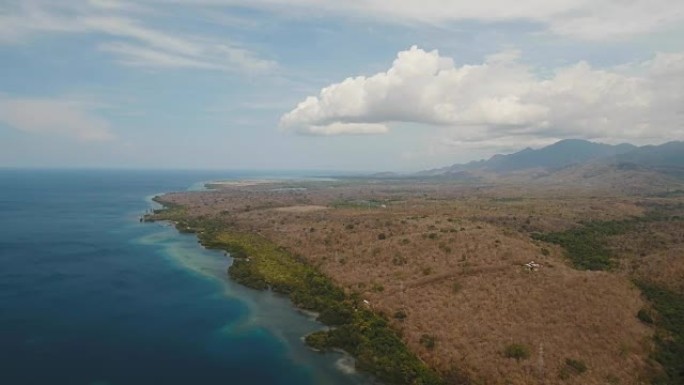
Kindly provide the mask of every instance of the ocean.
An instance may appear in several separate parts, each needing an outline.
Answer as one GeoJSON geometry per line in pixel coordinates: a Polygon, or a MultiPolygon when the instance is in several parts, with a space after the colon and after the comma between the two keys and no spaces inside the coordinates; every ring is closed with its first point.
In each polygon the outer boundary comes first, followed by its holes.
{"type": "Polygon", "coordinates": [[[370,379],[353,371],[353,360],[339,353],[319,354],[308,349],[302,341],[303,335],[323,327],[309,316],[294,309],[287,299],[269,292],[259,292],[237,285],[225,274],[231,259],[222,252],[202,249],[194,235],[180,234],[166,223],[139,223],[140,214],[157,205],[149,199],[159,193],[201,188],[204,181],[245,177],[266,177],[265,173],[84,170],[22,170],[0,169],[0,385],[50,384],[55,385],[205,385],[314,384],[351,385],[372,383],[370,379]]]}

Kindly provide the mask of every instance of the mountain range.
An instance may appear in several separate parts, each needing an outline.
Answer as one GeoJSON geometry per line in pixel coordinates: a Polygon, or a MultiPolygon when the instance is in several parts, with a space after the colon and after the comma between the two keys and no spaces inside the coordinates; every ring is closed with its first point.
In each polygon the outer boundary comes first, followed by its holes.
{"type": "Polygon", "coordinates": [[[661,186],[677,184],[684,182],[684,141],[673,141],[658,145],[637,146],[625,143],[613,145],[577,139],[566,139],[539,149],[526,148],[521,151],[506,155],[498,154],[488,159],[423,171],[416,173],[416,177],[438,177],[489,182],[516,182],[550,184],[567,184],[612,187],[620,186],[624,188],[642,185],[661,186]]]}

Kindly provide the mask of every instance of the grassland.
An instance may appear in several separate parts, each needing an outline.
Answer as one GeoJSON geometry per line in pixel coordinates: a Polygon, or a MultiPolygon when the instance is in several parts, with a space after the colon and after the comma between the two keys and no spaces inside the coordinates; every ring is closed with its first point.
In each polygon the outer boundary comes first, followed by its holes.
{"type": "MultiPolygon", "coordinates": [[[[667,225],[676,232],[684,229],[684,216],[680,215],[683,207],[678,203],[674,205],[654,205],[644,216],[618,221],[596,221],[583,224],[567,231],[544,234],[535,234],[533,238],[562,245],[575,268],[593,270],[619,269],[619,262],[624,256],[617,252],[615,245],[624,243],[625,238],[634,239],[645,234],[649,237],[653,236],[652,228],[659,228],[653,224],[667,225]]],[[[684,384],[684,293],[671,286],[677,282],[670,282],[670,285],[654,282],[652,278],[630,272],[635,282],[653,309],[642,309],[637,316],[643,323],[652,324],[657,328],[654,339],[658,348],[652,357],[663,367],[663,372],[653,375],[652,382],[658,384],[684,384]],[[652,312],[657,313],[656,317],[652,317],[652,312]]],[[[661,248],[677,242],[660,242],[661,248]]],[[[647,256],[642,251],[639,256],[647,256]]],[[[658,248],[652,245],[648,249],[658,248]]]]}
{"type": "Polygon", "coordinates": [[[681,224],[683,196],[628,196],[593,190],[534,190],[519,186],[458,184],[435,181],[382,181],[344,180],[223,185],[213,191],[167,194],[159,199],[171,208],[152,217],[174,221],[181,231],[197,232],[204,245],[229,250],[236,259],[229,275],[247,286],[281,292],[299,306],[319,312],[321,320],[333,328],[308,336],[307,343],[320,349],[341,348],[357,356],[357,366],[390,383],[507,384],[616,384],[677,383],[679,349],[676,308],[684,291],[684,237],[681,224]],[[530,271],[523,266],[533,260],[542,266],[530,271]]]}

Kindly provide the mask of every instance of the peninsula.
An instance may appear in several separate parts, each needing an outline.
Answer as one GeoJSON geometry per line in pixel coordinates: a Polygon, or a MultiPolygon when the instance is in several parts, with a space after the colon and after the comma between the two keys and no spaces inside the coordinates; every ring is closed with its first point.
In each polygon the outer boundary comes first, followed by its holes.
{"type": "Polygon", "coordinates": [[[258,290],[271,290],[288,296],[297,307],[317,312],[319,320],[330,327],[305,337],[313,349],[344,349],[356,358],[356,367],[389,384],[681,384],[684,352],[684,190],[679,179],[640,166],[575,164],[545,172],[541,182],[529,182],[530,173],[499,174],[502,182],[492,182],[485,171],[470,171],[477,177],[426,175],[420,176],[215,183],[207,191],[170,193],[154,199],[165,206],[145,219],[173,221],[179,231],[196,233],[204,246],[229,251],[234,260],[228,274],[238,282],[258,290]],[[579,183],[572,175],[605,183],[579,183]],[[546,183],[560,175],[569,182],[546,183]]]}

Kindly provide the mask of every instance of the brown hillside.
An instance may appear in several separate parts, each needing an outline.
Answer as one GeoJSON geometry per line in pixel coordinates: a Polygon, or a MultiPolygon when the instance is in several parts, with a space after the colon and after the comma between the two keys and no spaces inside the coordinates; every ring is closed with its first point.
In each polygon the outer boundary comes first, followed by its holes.
{"type": "MultiPolygon", "coordinates": [[[[612,273],[573,270],[560,249],[533,241],[528,234],[534,231],[559,231],[573,228],[580,220],[621,220],[643,215],[647,209],[640,198],[610,196],[589,191],[559,197],[550,191],[525,191],[526,197],[510,187],[464,186],[434,183],[414,184],[382,182],[309,182],[295,187],[280,184],[226,185],[216,191],[168,194],[162,199],[187,206],[189,215],[215,216],[236,230],[257,232],[309,261],[349,292],[358,292],[374,309],[385,314],[410,347],[429,364],[444,373],[456,373],[487,384],[635,384],[642,383],[654,365],[648,362],[653,330],[638,320],[635,314],[646,305],[628,277],[627,270],[650,277],[657,276],[675,287],[684,270],[684,261],[672,262],[682,249],[649,245],[647,238],[631,237],[627,242],[614,241],[632,254],[645,255],[640,262],[621,261],[621,268],[612,273]],[[518,360],[506,356],[505,349],[515,343],[528,350],[529,357],[518,360]],[[566,359],[582,361],[588,369],[583,374],[567,369],[566,359]],[[532,272],[522,265],[533,260],[542,266],[532,272]]],[[[663,226],[651,230],[662,235],[662,245],[682,244],[681,228],[663,226]]]]}

